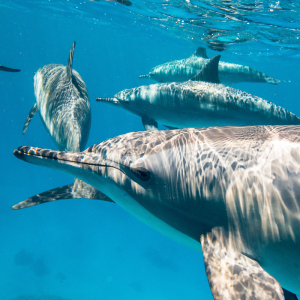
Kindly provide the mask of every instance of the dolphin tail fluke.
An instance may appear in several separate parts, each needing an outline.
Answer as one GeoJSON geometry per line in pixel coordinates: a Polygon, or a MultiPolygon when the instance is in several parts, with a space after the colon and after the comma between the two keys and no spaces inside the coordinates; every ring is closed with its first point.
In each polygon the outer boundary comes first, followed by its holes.
{"type": "Polygon", "coordinates": [[[142,75],[138,77],[140,78],[150,78],[150,75],[148,73],[147,75],[142,75]]]}
{"type": "Polygon", "coordinates": [[[24,135],[26,131],[29,125],[29,124],[36,113],[37,111],[37,105],[35,102],[35,104],[31,109],[27,117],[23,126],[23,133],[24,135]]]}
{"type": "Polygon", "coordinates": [[[219,55],[217,55],[209,60],[203,67],[199,73],[193,78],[192,77],[192,81],[203,81],[213,83],[220,83],[220,81],[218,75],[218,69],[219,61],[221,56],[219,55]]]}
{"type": "Polygon", "coordinates": [[[67,77],[71,80],[72,76],[72,71],[73,59],[74,53],[76,42],[75,40],[73,44],[74,45],[72,45],[68,59],[67,65],[66,68],[67,77]]]}
{"type": "Polygon", "coordinates": [[[3,66],[0,65],[0,71],[11,72],[19,72],[22,70],[19,69],[15,69],[3,66]]]}
{"type": "Polygon", "coordinates": [[[76,199],[81,198],[97,200],[101,200],[111,202],[115,202],[98,190],[94,188],[86,183],[78,179],[76,179],[74,183],[53,189],[31,197],[13,206],[12,209],[16,210],[33,206],[54,201],[59,200],[76,199]]]}
{"type": "Polygon", "coordinates": [[[212,294],[215,300],[223,300],[230,299],[232,300],[245,299],[249,297],[254,300],[269,299],[285,300],[283,291],[279,283],[261,267],[257,261],[237,251],[232,243],[230,243],[228,236],[225,232],[217,228],[212,230],[212,232],[201,236],[201,245],[205,264],[205,268],[212,294]]]}

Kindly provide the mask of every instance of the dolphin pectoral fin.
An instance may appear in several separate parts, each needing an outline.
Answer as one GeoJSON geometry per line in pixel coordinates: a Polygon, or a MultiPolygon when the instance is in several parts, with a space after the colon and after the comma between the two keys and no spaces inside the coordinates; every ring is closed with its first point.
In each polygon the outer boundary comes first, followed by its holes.
{"type": "Polygon", "coordinates": [[[33,206],[54,201],[59,200],[75,199],[82,198],[107,201],[110,202],[115,202],[98,190],[94,188],[86,183],[78,179],[76,179],[74,183],[53,189],[31,197],[13,206],[12,209],[16,210],[33,206]]]}
{"type": "Polygon", "coordinates": [[[166,125],[162,125],[171,130],[178,129],[177,127],[168,126],[166,125]]]}
{"type": "Polygon", "coordinates": [[[33,107],[31,109],[27,117],[23,126],[23,133],[24,135],[28,127],[30,122],[36,113],[37,111],[37,104],[35,103],[33,107]]]}
{"type": "Polygon", "coordinates": [[[0,65],[0,71],[11,72],[19,72],[22,70],[18,69],[15,69],[7,67],[0,65]]]}
{"type": "Polygon", "coordinates": [[[213,83],[220,83],[220,81],[218,75],[218,67],[219,61],[221,56],[219,54],[208,61],[204,66],[199,73],[192,78],[192,81],[203,81],[213,83]]]}
{"type": "Polygon", "coordinates": [[[207,59],[208,59],[208,57],[206,53],[206,49],[203,47],[198,47],[194,53],[193,55],[198,56],[196,57],[201,57],[207,59]]]}
{"type": "Polygon", "coordinates": [[[204,256],[205,268],[211,291],[215,300],[239,300],[237,299],[268,300],[275,299],[280,300],[284,300],[284,296],[283,291],[279,283],[265,271],[261,267],[258,262],[236,251],[235,250],[222,230],[213,229],[212,232],[201,236],[201,243],[203,255],[204,256]]]}
{"type": "Polygon", "coordinates": [[[67,64],[66,69],[67,76],[70,81],[72,77],[72,71],[73,59],[74,53],[76,42],[75,40],[71,48],[69,55],[67,64]]]}
{"type": "Polygon", "coordinates": [[[157,130],[158,130],[158,125],[156,121],[152,119],[145,116],[142,117],[142,122],[145,129],[146,130],[152,131],[157,130]]]}
{"type": "Polygon", "coordinates": [[[283,289],[284,297],[285,300],[298,300],[298,297],[294,294],[293,293],[288,291],[288,290],[283,289]]]}

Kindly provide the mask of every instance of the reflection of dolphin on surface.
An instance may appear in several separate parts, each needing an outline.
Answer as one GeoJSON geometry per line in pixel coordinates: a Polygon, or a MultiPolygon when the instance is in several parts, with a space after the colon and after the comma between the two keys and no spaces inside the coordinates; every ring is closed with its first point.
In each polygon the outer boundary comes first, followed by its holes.
{"type": "Polygon", "coordinates": [[[114,201],[136,217],[174,239],[203,252],[206,272],[214,298],[223,300],[254,299],[269,300],[274,299],[283,300],[285,295],[295,296],[288,292],[283,292],[281,287],[300,295],[300,260],[300,126],[254,126],[252,127],[230,127],[192,128],[168,131],[135,132],[116,137],[90,147],[83,152],[63,152],[31,147],[21,147],[15,150],[14,155],[24,161],[69,173],[102,191],[114,201]]]}
{"type": "Polygon", "coordinates": [[[115,95],[114,98],[97,98],[96,100],[114,105],[141,117],[145,128],[148,130],[153,130],[157,129],[157,122],[171,128],[181,128],[207,126],[235,126],[258,125],[283,125],[300,124],[300,119],[295,115],[281,107],[260,98],[230,87],[225,86],[220,83],[218,76],[218,65],[220,54],[211,59],[193,79],[183,83],[161,83],[124,90],[115,95]]]}
{"type": "MultiPolygon", "coordinates": [[[[79,73],[72,69],[74,51],[76,42],[74,42],[71,49],[68,61],[67,66],[52,64],[46,65],[39,70],[34,77],[34,85],[35,89],[36,103],[32,108],[25,122],[23,129],[24,134],[31,120],[38,110],[44,124],[52,139],[60,150],[81,151],[85,148],[89,134],[91,122],[91,118],[90,103],[87,88],[79,73]]],[[[79,198],[99,199],[109,201],[108,197],[76,178],[75,183],[54,189],[32,197],[27,199],[14,207],[14,209],[18,209],[60,199],[79,198]]]]}
{"type": "MultiPolygon", "coordinates": [[[[199,47],[193,55],[189,58],[170,62],[155,67],[146,75],[139,76],[142,78],[146,78],[153,79],[159,82],[183,82],[193,78],[203,67],[208,62],[209,58],[207,57],[205,48],[199,47]]],[[[263,73],[247,66],[223,62],[221,61],[218,68],[220,81],[224,84],[235,84],[241,82],[267,82],[273,84],[278,84],[281,80],[274,79],[263,73]]]]}
{"type": "Polygon", "coordinates": [[[18,69],[15,69],[7,67],[0,65],[0,71],[11,72],[19,72],[22,70],[18,69]]]}

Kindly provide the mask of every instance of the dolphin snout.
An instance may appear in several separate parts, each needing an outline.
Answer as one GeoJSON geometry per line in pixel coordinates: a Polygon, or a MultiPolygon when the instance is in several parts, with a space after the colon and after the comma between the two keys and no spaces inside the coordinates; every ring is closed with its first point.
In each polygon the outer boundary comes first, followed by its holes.
{"type": "Polygon", "coordinates": [[[68,152],[61,151],[57,151],[49,149],[45,149],[41,148],[26,146],[21,146],[14,150],[14,154],[17,158],[22,159],[27,156],[32,156],[44,158],[59,159],[63,159],[64,155],[68,152]]]}

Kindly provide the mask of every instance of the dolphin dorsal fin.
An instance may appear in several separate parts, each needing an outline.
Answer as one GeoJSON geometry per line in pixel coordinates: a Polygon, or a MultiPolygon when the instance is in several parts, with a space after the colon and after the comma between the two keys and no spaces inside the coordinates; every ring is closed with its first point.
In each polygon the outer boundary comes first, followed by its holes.
{"type": "Polygon", "coordinates": [[[72,75],[72,71],[73,59],[74,51],[76,43],[76,41],[74,41],[73,45],[72,45],[68,59],[67,65],[66,68],[67,77],[71,80],[72,75]]]}
{"type": "Polygon", "coordinates": [[[217,55],[209,60],[204,66],[198,74],[193,78],[192,77],[192,81],[203,81],[213,83],[220,83],[220,81],[218,75],[218,66],[221,55],[217,55]]]}
{"type": "Polygon", "coordinates": [[[202,47],[198,47],[194,53],[193,55],[199,57],[205,58],[208,59],[208,57],[206,53],[206,49],[202,47]]]}

